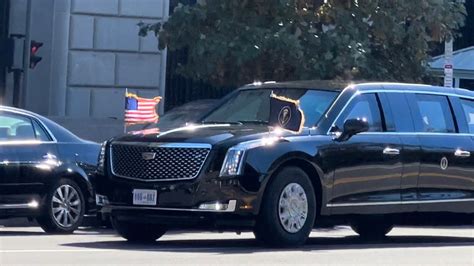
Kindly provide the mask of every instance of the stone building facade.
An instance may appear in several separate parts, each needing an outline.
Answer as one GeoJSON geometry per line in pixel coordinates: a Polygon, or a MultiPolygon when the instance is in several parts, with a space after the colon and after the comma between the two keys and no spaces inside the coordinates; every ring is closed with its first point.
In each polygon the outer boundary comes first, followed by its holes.
{"type": "MultiPolygon", "coordinates": [[[[158,51],[156,38],[152,34],[147,37],[139,37],[137,22],[153,22],[166,20],[169,12],[169,0],[9,0],[9,34],[17,34],[24,35],[25,44],[32,40],[45,43],[38,53],[43,59],[34,69],[23,68],[20,98],[20,107],[27,109],[52,118],[83,137],[96,140],[100,140],[123,131],[124,94],[126,88],[144,97],[163,96],[165,91],[166,51],[158,51]]],[[[11,104],[13,91],[13,78],[7,73],[6,91],[4,97],[4,104],[11,104]]]]}

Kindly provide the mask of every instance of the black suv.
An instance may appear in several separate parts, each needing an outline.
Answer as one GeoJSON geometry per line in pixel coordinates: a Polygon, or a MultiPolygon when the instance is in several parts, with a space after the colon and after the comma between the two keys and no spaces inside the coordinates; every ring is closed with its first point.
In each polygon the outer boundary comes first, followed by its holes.
{"type": "Polygon", "coordinates": [[[273,83],[247,85],[225,97],[220,104],[195,124],[157,134],[134,134],[115,138],[103,144],[99,164],[99,175],[97,179],[97,204],[102,205],[104,213],[111,215],[113,224],[120,235],[131,241],[155,241],[169,229],[202,227],[223,230],[253,230],[257,239],[267,244],[279,246],[298,245],[304,243],[316,223],[348,223],[362,237],[381,237],[388,233],[395,224],[409,223],[414,224],[471,223],[474,210],[474,132],[474,93],[466,90],[409,84],[373,83],[350,85],[345,88],[309,82],[273,83]],[[271,92],[298,101],[305,117],[304,129],[298,134],[268,126],[271,92]]]}

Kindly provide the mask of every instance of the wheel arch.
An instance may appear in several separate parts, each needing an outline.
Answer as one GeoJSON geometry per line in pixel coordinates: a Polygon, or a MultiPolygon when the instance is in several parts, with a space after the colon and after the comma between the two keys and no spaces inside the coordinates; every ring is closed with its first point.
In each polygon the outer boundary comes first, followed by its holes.
{"type": "Polygon", "coordinates": [[[79,187],[84,197],[86,210],[86,214],[90,212],[91,210],[95,209],[95,200],[93,187],[90,179],[86,172],[82,168],[76,164],[72,164],[70,165],[64,165],[58,169],[57,168],[56,174],[57,178],[56,180],[64,179],[68,179],[74,181],[79,187]]]}
{"type": "Polygon", "coordinates": [[[277,171],[273,174],[275,175],[285,167],[297,167],[303,170],[308,176],[313,186],[314,191],[316,198],[317,211],[316,214],[318,215],[320,214],[322,198],[322,187],[321,178],[318,172],[316,167],[311,163],[304,159],[300,158],[293,158],[286,161],[278,167],[277,171]]]}
{"type": "MultiPolygon", "coordinates": [[[[321,210],[323,197],[323,176],[321,168],[310,159],[308,155],[304,154],[295,154],[289,155],[287,154],[279,158],[282,158],[276,161],[267,175],[267,177],[262,184],[261,191],[261,201],[265,195],[268,185],[280,171],[286,167],[297,167],[303,170],[308,176],[313,186],[314,192],[316,197],[317,209],[317,215],[319,215],[321,210]]],[[[260,200],[258,209],[260,209],[261,202],[260,200]]]]}

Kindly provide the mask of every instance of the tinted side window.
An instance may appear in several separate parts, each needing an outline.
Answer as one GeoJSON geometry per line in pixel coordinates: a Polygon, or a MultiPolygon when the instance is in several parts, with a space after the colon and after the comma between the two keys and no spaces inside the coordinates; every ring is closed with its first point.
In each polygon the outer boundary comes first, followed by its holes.
{"type": "Polygon", "coordinates": [[[376,94],[363,94],[356,97],[349,106],[344,112],[341,117],[336,124],[338,128],[342,129],[345,121],[349,119],[366,119],[369,124],[369,131],[374,132],[379,132],[383,131],[382,120],[381,116],[378,102],[376,94]]]}
{"type": "Polygon", "coordinates": [[[467,123],[468,123],[469,133],[474,133],[474,101],[471,100],[461,99],[461,103],[462,107],[463,108],[467,123]]]}
{"type": "Polygon", "coordinates": [[[405,93],[386,92],[386,95],[391,108],[395,126],[397,132],[414,132],[413,118],[410,111],[410,107],[406,98],[405,93]]]}
{"type": "Polygon", "coordinates": [[[0,113],[0,141],[7,141],[30,140],[36,140],[34,130],[32,123],[30,119],[19,115],[6,113],[0,113]]]}
{"type": "Polygon", "coordinates": [[[319,121],[322,116],[327,110],[334,100],[336,94],[332,91],[325,91],[309,90],[299,98],[300,103],[300,107],[304,113],[305,119],[305,126],[313,126],[319,121]]]}
{"type": "Polygon", "coordinates": [[[455,133],[456,131],[451,109],[448,100],[446,96],[429,95],[417,94],[415,98],[416,98],[417,110],[420,115],[416,122],[420,128],[422,132],[450,133],[455,133]]]}

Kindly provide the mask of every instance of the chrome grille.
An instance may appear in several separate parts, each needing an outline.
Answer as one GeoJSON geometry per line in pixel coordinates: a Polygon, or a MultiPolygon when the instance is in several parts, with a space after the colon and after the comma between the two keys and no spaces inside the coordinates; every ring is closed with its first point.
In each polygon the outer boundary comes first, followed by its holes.
{"type": "Polygon", "coordinates": [[[111,165],[113,174],[118,177],[148,181],[183,180],[196,178],[198,175],[210,151],[211,145],[207,144],[159,143],[146,144],[140,143],[124,143],[112,143],[111,148],[111,165]]]}

